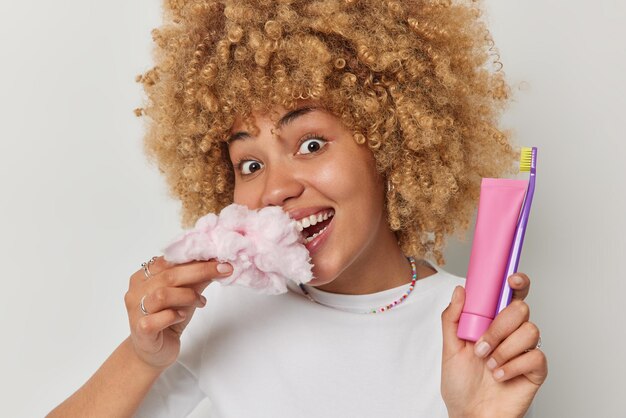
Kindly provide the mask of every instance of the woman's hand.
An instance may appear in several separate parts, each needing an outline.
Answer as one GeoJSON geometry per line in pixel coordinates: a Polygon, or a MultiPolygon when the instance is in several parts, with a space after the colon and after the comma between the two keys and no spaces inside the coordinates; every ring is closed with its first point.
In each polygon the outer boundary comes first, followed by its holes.
{"type": "Polygon", "coordinates": [[[529,307],[523,300],[527,296],[530,284],[529,278],[524,273],[515,273],[507,279],[513,291],[513,301],[494,320],[483,336],[475,343],[457,338],[458,323],[465,300],[465,289],[459,285],[455,290],[451,303],[442,314],[443,342],[441,392],[450,417],[523,417],[536,393],[547,377],[547,362],[544,352],[535,348],[539,340],[539,329],[529,321],[529,307]]]}
{"type": "Polygon", "coordinates": [[[191,319],[196,308],[205,306],[206,300],[201,294],[214,278],[229,276],[233,268],[228,264],[220,264],[215,261],[198,261],[177,265],[169,263],[161,256],[148,266],[151,277],[147,279],[143,268],[134,273],[130,278],[129,290],[125,295],[125,303],[128,313],[131,332],[131,338],[135,352],[142,361],[157,369],[164,369],[175,361],[180,351],[180,336],[191,319]],[[148,314],[144,314],[140,307],[142,297],[144,307],[148,314]]]}

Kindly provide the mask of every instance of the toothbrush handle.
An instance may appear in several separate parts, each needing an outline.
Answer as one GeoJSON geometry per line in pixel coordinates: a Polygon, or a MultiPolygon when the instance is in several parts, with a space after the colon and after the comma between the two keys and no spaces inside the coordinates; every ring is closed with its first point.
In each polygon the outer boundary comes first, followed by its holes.
{"type": "Polygon", "coordinates": [[[532,169],[530,176],[529,184],[517,228],[505,274],[500,295],[499,301],[497,306],[496,315],[510,304],[512,296],[512,290],[508,283],[508,277],[517,271],[521,254],[524,238],[529,216],[534,193],[536,173],[532,169]]]}

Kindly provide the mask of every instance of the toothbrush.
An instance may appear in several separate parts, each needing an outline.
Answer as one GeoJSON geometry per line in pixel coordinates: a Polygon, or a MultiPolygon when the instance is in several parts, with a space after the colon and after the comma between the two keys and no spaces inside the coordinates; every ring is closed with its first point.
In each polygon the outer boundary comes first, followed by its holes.
{"type": "Polygon", "coordinates": [[[537,154],[537,147],[529,148],[525,147],[521,149],[520,166],[520,172],[526,172],[530,171],[530,176],[529,183],[518,223],[507,266],[506,273],[504,278],[499,300],[497,307],[496,314],[500,313],[505,308],[510,304],[512,296],[512,290],[508,283],[508,277],[517,271],[526,229],[531,207],[535,186],[537,154]]]}

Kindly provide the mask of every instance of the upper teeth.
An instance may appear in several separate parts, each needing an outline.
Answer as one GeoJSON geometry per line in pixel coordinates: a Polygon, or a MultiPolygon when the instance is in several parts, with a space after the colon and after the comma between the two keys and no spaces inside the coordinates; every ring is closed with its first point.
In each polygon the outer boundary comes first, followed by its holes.
{"type": "Polygon", "coordinates": [[[328,210],[319,213],[308,216],[296,221],[296,226],[299,232],[304,229],[323,221],[328,219],[334,215],[334,210],[328,210]]]}

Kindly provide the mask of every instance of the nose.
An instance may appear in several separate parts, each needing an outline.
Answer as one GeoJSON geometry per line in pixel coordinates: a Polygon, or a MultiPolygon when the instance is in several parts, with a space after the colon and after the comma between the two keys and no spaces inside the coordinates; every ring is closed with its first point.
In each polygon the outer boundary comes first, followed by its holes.
{"type": "Polygon", "coordinates": [[[296,198],[302,194],[304,190],[304,184],[299,180],[297,175],[293,169],[284,164],[274,165],[266,169],[264,187],[261,199],[262,206],[283,206],[289,199],[296,198]]]}

